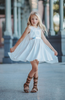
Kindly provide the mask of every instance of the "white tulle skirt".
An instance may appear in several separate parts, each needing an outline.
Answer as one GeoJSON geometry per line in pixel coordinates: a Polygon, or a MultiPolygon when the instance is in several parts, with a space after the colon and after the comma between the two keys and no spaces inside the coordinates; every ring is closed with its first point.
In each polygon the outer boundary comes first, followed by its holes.
{"type": "Polygon", "coordinates": [[[24,39],[17,47],[14,52],[10,53],[9,51],[8,54],[11,59],[11,60],[16,61],[24,61],[22,62],[30,61],[28,62],[35,60],[36,59],[40,62],[54,63],[58,63],[58,57],[54,55],[54,52],[44,43],[42,39],[33,39],[29,40],[28,34],[24,39]]]}

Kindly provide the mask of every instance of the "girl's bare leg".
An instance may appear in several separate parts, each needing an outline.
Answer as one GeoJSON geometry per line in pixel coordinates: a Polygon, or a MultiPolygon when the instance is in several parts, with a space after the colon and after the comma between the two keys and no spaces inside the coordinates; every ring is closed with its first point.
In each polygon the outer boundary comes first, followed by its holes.
{"type": "Polygon", "coordinates": [[[29,75],[33,77],[33,76],[37,77],[38,75],[38,63],[40,63],[36,61],[38,60],[35,60],[30,62],[32,66],[32,70],[30,71],[29,75]]]}
{"type": "MultiPolygon", "coordinates": [[[[38,77],[38,71],[36,71],[36,74],[35,72],[34,77],[38,77]]],[[[40,61],[36,60],[37,65],[38,67],[39,62],[40,61]]]]}
{"type": "MultiPolygon", "coordinates": [[[[33,87],[31,91],[33,94],[33,92],[37,92],[38,90],[37,86],[38,80],[38,70],[34,73],[33,78],[33,87]]],[[[38,67],[39,61],[37,60],[35,60],[37,65],[37,69],[38,67]]],[[[31,63],[32,65],[33,67],[33,63],[31,63]]]]}
{"type": "MultiPolygon", "coordinates": [[[[38,65],[35,59],[34,61],[32,61],[30,62],[32,66],[32,69],[28,75],[31,77],[33,77],[35,75],[37,78],[38,74],[38,65]]],[[[29,85],[29,83],[26,84],[29,85]]],[[[28,89],[28,87],[25,88],[28,89]]]]}

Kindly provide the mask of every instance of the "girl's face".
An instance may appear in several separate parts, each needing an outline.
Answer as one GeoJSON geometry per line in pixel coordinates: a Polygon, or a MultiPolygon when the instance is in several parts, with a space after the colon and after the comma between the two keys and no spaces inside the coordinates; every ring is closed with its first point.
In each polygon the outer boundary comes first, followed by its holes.
{"type": "Polygon", "coordinates": [[[37,26],[37,25],[39,21],[38,22],[38,17],[36,15],[32,15],[31,18],[31,25],[33,26],[37,26]]]}

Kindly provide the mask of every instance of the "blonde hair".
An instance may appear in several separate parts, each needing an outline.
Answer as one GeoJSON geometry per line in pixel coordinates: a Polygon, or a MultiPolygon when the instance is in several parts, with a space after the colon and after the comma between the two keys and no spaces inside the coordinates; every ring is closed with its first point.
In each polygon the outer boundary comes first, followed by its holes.
{"type": "Polygon", "coordinates": [[[37,16],[39,21],[37,25],[38,26],[42,29],[42,30],[47,32],[45,25],[43,24],[41,19],[39,13],[35,11],[33,11],[30,13],[30,17],[29,15],[27,26],[31,26],[31,17],[32,15],[36,15],[37,16]]]}

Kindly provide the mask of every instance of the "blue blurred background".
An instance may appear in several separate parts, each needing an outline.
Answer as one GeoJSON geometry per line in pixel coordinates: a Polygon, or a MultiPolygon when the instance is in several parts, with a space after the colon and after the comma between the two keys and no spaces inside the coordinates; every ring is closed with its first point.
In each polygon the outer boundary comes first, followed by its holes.
{"type": "Polygon", "coordinates": [[[48,33],[45,33],[46,38],[47,38],[54,47],[58,52],[58,56],[59,62],[65,62],[65,0],[0,0],[0,63],[13,63],[10,59],[8,55],[8,53],[11,47],[14,46],[18,39],[20,38],[24,31],[27,25],[27,21],[30,13],[32,11],[38,11],[40,15],[42,21],[45,25],[47,29],[48,33]]]}

